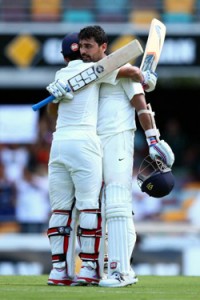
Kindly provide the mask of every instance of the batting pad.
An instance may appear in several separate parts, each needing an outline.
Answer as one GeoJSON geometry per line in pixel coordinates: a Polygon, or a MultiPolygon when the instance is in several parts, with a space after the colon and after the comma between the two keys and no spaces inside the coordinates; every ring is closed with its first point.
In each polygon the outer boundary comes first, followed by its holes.
{"type": "Polygon", "coordinates": [[[105,270],[105,263],[107,265],[108,249],[108,245],[107,247],[108,242],[107,237],[106,216],[105,207],[105,186],[103,186],[102,191],[100,195],[101,207],[102,226],[102,236],[99,251],[99,273],[101,278],[103,278],[105,274],[104,273],[106,270],[106,274],[107,272],[107,266],[105,270]]]}
{"type": "MultiPolygon", "coordinates": [[[[57,262],[54,263],[54,267],[60,268],[63,267],[67,267],[67,271],[69,276],[73,278],[75,275],[75,257],[76,235],[76,231],[78,215],[77,209],[74,207],[72,211],[70,225],[69,223],[70,229],[70,234],[68,237],[61,234],[55,235],[53,235],[49,237],[51,248],[52,255],[61,254],[65,255],[66,259],[65,261],[57,262]]],[[[59,211],[57,212],[52,214],[49,224],[49,228],[56,228],[61,229],[65,227],[68,223],[70,216],[68,215],[70,214],[65,211],[59,211]]]]}
{"type": "MultiPolygon", "coordinates": [[[[55,255],[59,253],[64,254],[65,254],[64,245],[64,235],[53,235],[49,237],[52,255],[55,255]]],[[[50,219],[49,224],[49,229],[54,228],[60,228],[64,227],[68,223],[69,215],[64,213],[53,213],[50,219]]],[[[66,261],[61,261],[63,262],[54,262],[54,267],[59,268],[65,267],[66,265],[66,261]]]]}
{"type": "MultiPolygon", "coordinates": [[[[86,229],[92,230],[93,229],[97,229],[97,214],[95,213],[89,213],[81,212],[80,215],[79,219],[80,225],[81,228],[86,229]]],[[[86,253],[91,253],[91,254],[95,252],[95,239],[92,235],[90,236],[80,236],[80,240],[79,238],[81,252],[86,253]]]]}
{"type": "Polygon", "coordinates": [[[130,269],[130,255],[128,247],[129,246],[128,231],[128,219],[130,218],[129,203],[129,192],[124,186],[116,184],[109,184],[106,189],[106,215],[108,231],[108,260],[109,258],[108,267],[108,275],[110,275],[114,272],[117,271],[124,274],[128,274],[130,269]]]}
{"type": "Polygon", "coordinates": [[[129,219],[128,217],[128,246],[129,258],[130,260],[135,246],[137,237],[136,234],[134,222],[132,215],[129,219]]]}

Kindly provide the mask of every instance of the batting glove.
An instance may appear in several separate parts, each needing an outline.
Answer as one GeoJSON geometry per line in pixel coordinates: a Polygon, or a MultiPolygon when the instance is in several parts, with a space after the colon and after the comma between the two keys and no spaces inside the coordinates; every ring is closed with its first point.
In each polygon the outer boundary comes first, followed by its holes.
{"type": "Polygon", "coordinates": [[[159,157],[167,166],[171,168],[173,164],[175,159],[174,154],[172,151],[171,147],[163,140],[161,140],[161,141],[150,144],[149,145],[149,153],[150,157],[154,160],[159,157]]]}
{"type": "Polygon", "coordinates": [[[157,75],[156,73],[149,70],[142,72],[144,80],[143,80],[142,84],[144,88],[144,89],[146,92],[150,92],[154,90],[157,82],[157,75]]]}
{"type": "Polygon", "coordinates": [[[71,91],[68,85],[67,85],[61,80],[59,79],[49,84],[46,88],[46,89],[49,93],[55,97],[55,99],[51,102],[56,103],[57,103],[65,99],[71,100],[73,98],[73,94],[69,92],[71,91]]]}

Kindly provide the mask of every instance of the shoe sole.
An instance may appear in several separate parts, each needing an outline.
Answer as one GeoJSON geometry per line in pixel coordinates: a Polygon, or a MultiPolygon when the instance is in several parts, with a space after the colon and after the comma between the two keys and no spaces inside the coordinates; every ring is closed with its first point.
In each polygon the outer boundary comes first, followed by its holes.
{"type": "Polygon", "coordinates": [[[76,283],[78,283],[78,285],[83,286],[92,285],[96,285],[96,287],[99,283],[99,280],[96,280],[88,278],[78,278],[76,283]]]}
{"type": "Polygon", "coordinates": [[[72,286],[76,285],[76,282],[74,282],[70,280],[66,280],[62,282],[57,280],[48,280],[47,284],[49,285],[60,286],[72,286]]]}
{"type": "Polygon", "coordinates": [[[130,286],[137,283],[138,282],[138,278],[136,278],[132,281],[134,282],[127,283],[123,283],[125,284],[121,283],[118,284],[118,283],[109,284],[107,280],[105,282],[101,282],[100,280],[99,285],[101,287],[114,288],[130,286]]]}

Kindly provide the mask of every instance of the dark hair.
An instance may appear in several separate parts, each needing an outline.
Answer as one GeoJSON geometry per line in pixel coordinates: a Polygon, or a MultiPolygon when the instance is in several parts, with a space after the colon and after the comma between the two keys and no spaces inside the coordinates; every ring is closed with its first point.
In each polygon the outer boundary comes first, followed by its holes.
{"type": "Polygon", "coordinates": [[[74,60],[81,59],[81,56],[80,51],[78,51],[72,54],[66,55],[64,56],[63,54],[64,58],[69,58],[72,62],[74,60]]]}
{"type": "Polygon", "coordinates": [[[79,35],[79,40],[86,39],[94,38],[94,39],[99,46],[103,44],[104,43],[108,43],[108,39],[106,34],[104,30],[100,26],[96,25],[94,26],[88,26],[80,30],[79,35]]]}

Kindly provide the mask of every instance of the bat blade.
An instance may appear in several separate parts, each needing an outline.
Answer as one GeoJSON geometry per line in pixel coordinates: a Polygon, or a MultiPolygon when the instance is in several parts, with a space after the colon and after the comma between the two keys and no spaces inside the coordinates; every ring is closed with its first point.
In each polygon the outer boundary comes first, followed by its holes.
{"type": "MultiPolygon", "coordinates": [[[[84,88],[88,85],[97,81],[111,72],[139,56],[143,53],[142,47],[138,40],[135,39],[126,45],[120,48],[104,58],[97,62],[92,66],[74,76],[68,80],[68,84],[72,92],[76,92],[84,88]]],[[[33,105],[32,108],[35,111],[39,109],[45,105],[53,101],[55,98],[54,96],[50,96],[45,99],[33,105]]]]}
{"type": "Polygon", "coordinates": [[[163,46],[166,34],[166,27],[162,22],[157,19],[153,19],[151,23],[148,37],[143,57],[140,68],[143,71],[150,70],[154,72],[156,71],[157,65],[159,61],[163,46]]]}
{"type": "Polygon", "coordinates": [[[93,67],[91,67],[80,73],[68,80],[70,86],[72,91],[74,92],[79,90],[83,88],[87,85],[96,81],[107,75],[111,72],[115,70],[131,60],[139,56],[143,53],[143,50],[138,40],[135,39],[126,45],[120,48],[109,55],[105,57],[99,61],[95,63],[93,67]]]}

